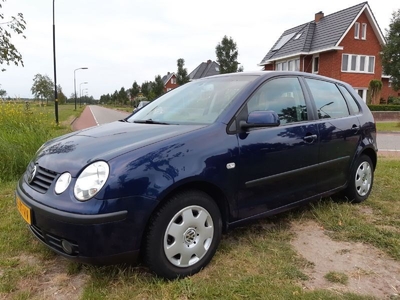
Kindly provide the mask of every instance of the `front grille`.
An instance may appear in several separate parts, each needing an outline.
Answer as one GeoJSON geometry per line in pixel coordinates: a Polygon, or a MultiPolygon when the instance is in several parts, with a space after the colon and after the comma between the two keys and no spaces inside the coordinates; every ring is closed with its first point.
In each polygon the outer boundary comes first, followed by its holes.
{"type": "MultiPolygon", "coordinates": [[[[30,228],[33,234],[39,239],[47,245],[57,251],[65,253],[65,252],[62,246],[62,241],[66,239],[44,232],[38,227],[34,225],[31,225],[30,228]]],[[[79,248],[76,242],[73,242],[69,240],[68,241],[71,245],[72,249],[72,253],[68,253],[66,254],[73,255],[79,255],[79,248]]]]}
{"type": "MultiPolygon", "coordinates": [[[[38,165],[36,165],[37,170],[36,174],[31,183],[29,183],[32,188],[41,193],[46,193],[49,188],[57,175],[57,173],[47,169],[43,168],[38,165]]],[[[28,178],[30,173],[31,173],[34,166],[32,163],[27,170],[28,178]]]]}

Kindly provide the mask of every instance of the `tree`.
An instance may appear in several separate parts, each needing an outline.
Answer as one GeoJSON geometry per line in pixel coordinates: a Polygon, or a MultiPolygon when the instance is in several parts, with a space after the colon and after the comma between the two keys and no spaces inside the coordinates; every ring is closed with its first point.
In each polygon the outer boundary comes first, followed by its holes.
{"type": "Polygon", "coordinates": [[[179,85],[182,85],[190,81],[187,70],[188,69],[184,68],[184,64],[185,62],[183,58],[181,58],[177,60],[177,64],[178,68],[176,77],[178,86],[179,85]]]}
{"type": "Polygon", "coordinates": [[[1,89],[0,90],[0,99],[4,100],[2,99],[7,96],[7,92],[5,90],[1,89]]]}
{"type": "Polygon", "coordinates": [[[133,83],[131,88],[129,89],[130,95],[130,96],[133,100],[133,98],[137,97],[137,96],[140,92],[140,87],[135,80],[134,83],[133,83]]]}
{"type": "Polygon", "coordinates": [[[154,93],[155,98],[157,98],[161,96],[164,92],[164,83],[160,75],[156,75],[158,76],[155,76],[155,80],[153,85],[152,90],[154,93]]]}
{"type": "Polygon", "coordinates": [[[370,99],[368,99],[370,103],[368,104],[371,104],[376,105],[380,103],[380,92],[382,88],[383,84],[382,81],[374,79],[375,80],[371,80],[369,84],[369,89],[370,99]]]}
{"type": "Polygon", "coordinates": [[[67,98],[62,91],[62,88],[60,84],[57,87],[58,100],[59,104],[65,104],[67,102],[67,98]]]}
{"type": "Polygon", "coordinates": [[[124,105],[126,105],[129,99],[128,97],[128,93],[126,91],[124,87],[121,87],[120,91],[118,93],[118,97],[120,102],[124,105]]]}
{"type": "Polygon", "coordinates": [[[149,97],[152,87],[152,83],[147,81],[146,81],[142,83],[141,90],[143,94],[146,98],[150,100],[149,97]]]}
{"type": "Polygon", "coordinates": [[[53,88],[54,84],[48,75],[35,74],[33,81],[35,81],[34,82],[31,89],[32,94],[37,98],[42,100],[46,99],[48,103],[48,101],[53,95],[53,88]]]}
{"type": "MultiPolygon", "coordinates": [[[[26,23],[22,13],[18,13],[17,16],[12,16],[5,20],[7,22],[2,22],[5,18],[3,13],[0,12],[0,65],[14,63],[17,67],[20,63],[23,66],[22,56],[11,41],[12,34],[22,35],[24,39],[26,36],[22,33],[26,28],[26,23]]],[[[0,0],[0,9],[2,9],[2,3],[7,0],[0,0]]],[[[1,71],[5,71],[7,69],[2,68],[1,71]]]]}
{"type": "Polygon", "coordinates": [[[241,71],[243,71],[243,67],[239,68],[239,62],[237,61],[238,55],[237,45],[236,44],[231,37],[229,38],[225,35],[220,43],[216,47],[216,51],[217,61],[220,66],[220,73],[222,74],[227,73],[231,73],[241,71]]]}
{"type": "Polygon", "coordinates": [[[383,46],[382,55],[382,60],[383,70],[384,74],[391,76],[392,84],[392,88],[397,92],[400,88],[400,8],[397,12],[393,12],[391,22],[389,26],[389,30],[386,30],[386,39],[387,43],[383,46]]]}

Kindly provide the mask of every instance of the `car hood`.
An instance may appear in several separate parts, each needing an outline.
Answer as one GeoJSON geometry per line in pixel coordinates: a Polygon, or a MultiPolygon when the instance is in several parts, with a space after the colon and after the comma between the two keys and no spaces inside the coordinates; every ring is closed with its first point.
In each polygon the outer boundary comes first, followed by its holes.
{"type": "Polygon", "coordinates": [[[44,144],[37,153],[34,159],[42,167],[58,173],[69,171],[74,178],[84,166],[94,161],[101,160],[107,161],[120,155],[146,146],[158,142],[204,127],[204,125],[168,125],[146,124],[137,124],[119,121],[83,130],[59,137],[44,144]]]}

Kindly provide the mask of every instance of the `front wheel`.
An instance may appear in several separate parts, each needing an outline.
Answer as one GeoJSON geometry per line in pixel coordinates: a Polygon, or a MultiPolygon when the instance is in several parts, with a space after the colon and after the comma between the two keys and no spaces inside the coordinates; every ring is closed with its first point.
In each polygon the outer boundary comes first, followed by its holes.
{"type": "Polygon", "coordinates": [[[365,155],[361,155],[358,159],[353,168],[351,172],[350,181],[345,193],[346,196],[351,202],[358,203],[365,201],[368,197],[371,191],[373,185],[374,173],[373,165],[371,160],[369,156],[365,155]]]}
{"type": "Polygon", "coordinates": [[[169,199],[155,214],[152,218],[146,235],[144,259],[149,268],[158,275],[169,279],[180,278],[197,273],[208,264],[214,255],[221,239],[222,223],[219,208],[209,195],[200,191],[186,191],[177,194],[169,199]]]}

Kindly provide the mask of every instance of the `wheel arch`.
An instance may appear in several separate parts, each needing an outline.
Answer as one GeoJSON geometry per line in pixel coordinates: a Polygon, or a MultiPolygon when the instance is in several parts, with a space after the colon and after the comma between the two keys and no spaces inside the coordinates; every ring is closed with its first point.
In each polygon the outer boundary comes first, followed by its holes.
{"type": "Polygon", "coordinates": [[[151,213],[147,221],[141,241],[141,249],[144,244],[144,241],[153,216],[165,202],[166,202],[174,195],[183,191],[190,190],[196,190],[204,192],[210,196],[214,200],[218,207],[221,214],[222,222],[222,226],[223,232],[227,231],[229,220],[229,214],[230,206],[226,196],[220,188],[213,184],[209,182],[199,180],[185,183],[170,190],[165,193],[161,198],[156,206],[151,213]]]}
{"type": "Polygon", "coordinates": [[[361,152],[359,156],[363,155],[367,155],[371,160],[372,161],[374,170],[376,169],[377,163],[377,155],[375,150],[371,148],[366,148],[361,152]]]}

